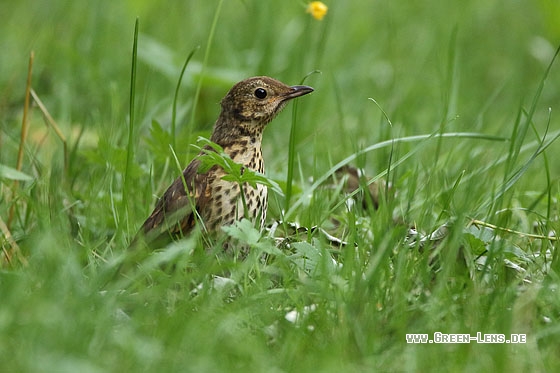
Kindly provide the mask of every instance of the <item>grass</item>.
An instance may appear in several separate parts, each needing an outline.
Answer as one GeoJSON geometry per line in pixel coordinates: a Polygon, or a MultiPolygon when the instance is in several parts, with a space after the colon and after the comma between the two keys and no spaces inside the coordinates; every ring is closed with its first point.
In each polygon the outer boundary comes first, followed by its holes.
{"type": "Polygon", "coordinates": [[[556,371],[560,366],[558,339],[560,331],[558,232],[559,169],[557,164],[560,67],[554,59],[560,33],[556,20],[559,9],[545,1],[526,4],[499,1],[456,5],[434,0],[420,4],[377,3],[365,1],[329,2],[329,14],[320,23],[306,14],[303,2],[219,1],[211,2],[50,2],[48,6],[27,0],[5,6],[8,16],[0,27],[0,43],[4,55],[0,69],[0,241],[3,251],[0,278],[0,355],[4,371],[488,371],[556,371]],[[270,193],[269,223],[275,228],[262,234],[245,221],[226,229],[226,234],[251,252],[244,260],[220,253],[219,242],[204,249],[198,234],[149,255],[129,279],[110,279],[130,239],[152,208],[156,198],[195,154],[198,136],[209,137],[220,99],[233,83],[252,75],[267,74],[293,85],[315,70],[322,71],[305,79],[316,91],[292,104],[267,129],[263,138],[268,179],[283,193],[270,193]],[[526,334],[526,344],[406,344],[407,333],[526,334]],[[368,176],[356,180],[360,188],[351,193],[334,174],[343,165],[358,167],[368,176]],[[34,54],[30,88],[42,102],[25,111],[27,67],[31,50],[34,54]],[[381,179],[388,181],[374,210],[365,191],[381,179]],[[17,166],[23,115],[29,124],[20,170],[17,166]]]}

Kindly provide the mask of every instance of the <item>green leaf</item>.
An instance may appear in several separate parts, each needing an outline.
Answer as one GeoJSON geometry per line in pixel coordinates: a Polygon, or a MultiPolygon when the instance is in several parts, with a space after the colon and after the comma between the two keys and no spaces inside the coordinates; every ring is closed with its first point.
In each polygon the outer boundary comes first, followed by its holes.
{"type": "Polygon", "coordinates": [[[313,244],[306,242],[295,242],[290,245],[295,249],[296,253],[292,258],[294,263],[301,269],[311,274],[320,275],[320,274],[331,273],[336,269],[333,260],[328,251],[323,248],[319,240],[313,238],[313,244]]]}
{"type": "Polygon", "coordinates": [[[170,133],[164,129],[158,121],[152,120],[150,131],[150,136],[145,139],[145,141],[151,154],[153,154],[158,161],[159,162],[164,163],[169,156],[169,146],[172,142],[172,138],[170,133]]]}
{"type": "Polygon", "coordinates": [[[278,184],[264,175],[235,162],[226,154],[221,146],[203,137],[199,137],[197,141],[204,146],[197,148],[205,153],[200,159],[201,164],[198,171],[205,172],[217,164],[228,174],[221,178],[227,181],[238,183],[240,186],[246,183],[255,188],[257,184],[261,184],[271,188],[276,194],[283,195],[282,190],[278,184]],[[204,149],[205,146],[209,146],[212,150],[204,149]]]}
{"type": "Polygon", "coordinates": [[[26,181],[30,181],[34,179],[33,177],[26,174],[22,172],[8,166],[0,164],[0,178],[5,179],[13,180],[26,181]]]}
{"type": "Polygon", "coordinates": [[[247,219],[243,219],[231,225],[221,227],[229,236],[238,240],[242,242],[253,246],[256,245],[261,237],[261,233],[256,229],[251,221],[247,219]]]}
{"type": "Polygon", "coordinates": [[[206,138],[199,136],[197,140],[197,142],[202,144],[204,146],[208,146],[215,150],[216,152],[221,154],[225,154],[223,148],[219,145],[206,138]]]}
{"type": "Polygon", "coordinates": [[[168,144],[171,142],[171,137],[170,133],[163,129],[161,125],[158,121],[154,119],[151,124],[150,132],[151,136],[151,141],[156,144],[161,148],[167,149],[168,144]]]}
{"type": "Polygon", "coordinates": [[[483,254],[486,250],[486,242],[476,237],[472,234],[467,232],[464,236],[465,243],[466,245],[474,255],[479,255],[483,254]]]}

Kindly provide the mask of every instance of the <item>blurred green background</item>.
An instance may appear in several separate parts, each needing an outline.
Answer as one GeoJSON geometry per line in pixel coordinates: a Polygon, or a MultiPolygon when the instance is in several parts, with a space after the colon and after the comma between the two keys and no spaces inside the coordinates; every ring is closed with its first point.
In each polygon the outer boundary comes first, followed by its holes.
{"type": "MultiPolygon", "coordinates": [[[[305,3],[299,2],[224,1],[208,62],[208,74],[193,124],[188,122],[194,82],[200,67],[217,2],[175,1],[75,1],[32,1],[4,2],[2,6],[5,20],[1,26],[0,103],[3,124],[10,129],[17,125],[22,103],[29,52],[35,50],[33,86],[50,111],[67,133],[74,127],[84,126],[96,134],[110,135],[124,129],[129,87],[132,39],[135,16],[140,18],[138,92],[138,117],[146,130],[153,118],[168,126],[170,104],[181,66],[188,53],[196,46],[201,46],[187,72],[179,102],[185,114],[178,124],[209,132],[219,109],[217,104],[232,83],[252,75],[266,74],[294,84],[310,71],[320,70],[323,74],[312,76],[307,82],[318,90],[306,100],[307,109],[298,129],[302,144],[313,154],[329,153],[336,159],[360,144],[370,144],[387,135],[387,127],[379,125],[380,112],[368,98],[373,97],[389,115],[394,125],[393,134],[399,136],[433,132],[444,121],[454,119],[449,130],[508,135],[520,105],[528,105],[560,38],[559,7],[555,1],[434,1],[415,3],[368,1],[332,2],[326,19],[317,21],[305,13],[305,3]],[[331,146],[314,148],[314,141],[334,138],[338,140],[331,146]]],[[[283,162],[286,125],[278,124],[268,129],[266,146],[273,162],[283,162]]],[[[546,109],[558,103],[558,69],[554,69],[539,107],[538,120],[547,116],[546,109]]]]}

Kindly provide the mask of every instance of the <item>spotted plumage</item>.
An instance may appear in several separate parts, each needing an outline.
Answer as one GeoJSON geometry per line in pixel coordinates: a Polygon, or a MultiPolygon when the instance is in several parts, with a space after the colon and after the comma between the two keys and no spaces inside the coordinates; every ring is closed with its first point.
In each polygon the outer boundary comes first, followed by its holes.
{"type": "MultiPolygon", "coordinates": [[[[133,243],[141,240],[153,248],[166,243],[173,239],[188,235],[197,223],[202,225],[204,230],[211,232],[244,217],[254,220],[259,218],[261,226],[265,223],[267,207],[267,187],[258,183],[255,189],[249,185],[240,186],[236,183],[223,180],[225,172],[220,166],[214,166],[205,172],[199,172],[200,161],[199,157],[203,155],[203,150],[185,169],[182,175],[175,180],[158,201],[152,213],[143,224],[133,243]],[[248,215],[246,217],[240,190],[243,189],[248,215]]],[[[313,89],[307,86],[288,86],[277,80],[264,76],[246,79],[234,85],[221,102],[221,112],[215,124],[210,140],[220,145],[233,161],[258,172],[264,173],[264,164],[261,147],[263,129],[284,107],[289,100],[310,93],[313,89]]]]}

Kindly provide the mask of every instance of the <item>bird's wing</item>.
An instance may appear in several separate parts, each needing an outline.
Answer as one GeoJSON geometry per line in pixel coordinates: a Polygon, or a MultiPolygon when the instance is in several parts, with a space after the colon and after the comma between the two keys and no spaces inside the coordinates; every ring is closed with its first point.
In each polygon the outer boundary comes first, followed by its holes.
{"type": "Polygon", "coordinates": [[[208,172],[199,174],[198,170],[200,163],[199,159],[194,159],[183,172],[182,176],[177,178],[169,187],[158,201],[153,211],[141,227],[137,236],[133,241],[137,241],[138,235],[142,236],[144,242],[149,246],[160,241],[169,241],[173,237],[178,237],[186,235],[192,230],[197,219],[196,215],[200,206],[204,206],[209,196],[207,188],[208,180],[208,172]]]}

